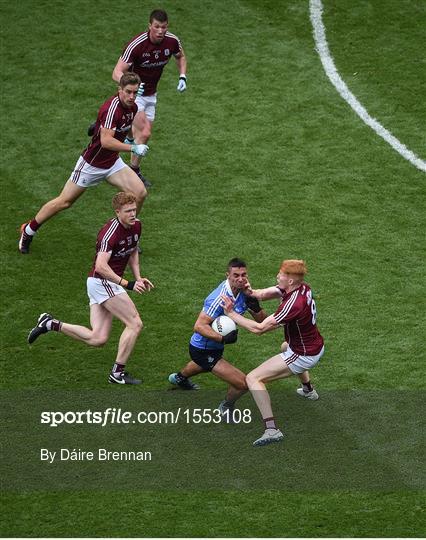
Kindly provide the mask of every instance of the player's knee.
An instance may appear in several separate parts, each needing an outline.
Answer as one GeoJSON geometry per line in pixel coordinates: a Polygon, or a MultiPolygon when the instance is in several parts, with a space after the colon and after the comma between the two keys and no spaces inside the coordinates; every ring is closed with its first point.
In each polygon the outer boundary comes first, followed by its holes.
{"type": "Polygon", "coordinates": [[[142,184],[142,185],[139,192],[138,198],[142,201],[148,196],[148,192],[143,183],[142,184]]]}
{"type": "Polygon", "coordinates": [[[245,381],[248,388],[250,388],[258,382],[258,377],[251,372],[250,373],[246,375],[245,381]]]}
{"type": "Polygon", "coordinates": [[[95,347],[100,347],[104,346],[107,342],[108,340],[108,336],[106,335],[96,335],[92,337],[91,342],[90,344],[95,347]]]}
{"type": "Polygon", "coordinates": [[[136,330],[138,334],[142,331],[143,327],[143,323],[141,319],[139,318],[136,323],[136,330]]]}
{"type": "Polygon", "coordinates": [[[59,205],[61,209],[61,210],[65,210],[71,207],[72,206],[74,201],[72,201],[68,199],[60,199],[59,201],[59,205]]]}
{"type": "Polygon", "coordinates": [[[136,197],[136,202],[138,205],[142,204],[148,195],[148,192],[143,183],[142,181],[141,184],[137,189],[133,190],[134,193],[136,197]]]}
{"type": "Polygon", "coordinates": [[[134,318],[128,326],[129,329],[137,335],[139,335],[143,328],[143,324],[142,320],[138,317],[139,318],[134,318]]]}
{"type": "Polygon", "coordinates": [[[145,125],[141,133],[143,141],[144,140],[147,142],[151,135],[151,127],[149,123],[146,125],[145,125]]]}

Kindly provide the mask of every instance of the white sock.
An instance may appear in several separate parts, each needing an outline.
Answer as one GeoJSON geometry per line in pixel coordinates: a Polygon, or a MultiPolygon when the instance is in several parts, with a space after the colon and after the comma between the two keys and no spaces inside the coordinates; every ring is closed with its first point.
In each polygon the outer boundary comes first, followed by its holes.
{"type": "Polygon", "coordinates": [[[34,236],[36,233],[36,231],[33,231],[30,226],[31,225],[27,224],[24,230],[25,230],[25,233],[30,236],[34,236]]]}

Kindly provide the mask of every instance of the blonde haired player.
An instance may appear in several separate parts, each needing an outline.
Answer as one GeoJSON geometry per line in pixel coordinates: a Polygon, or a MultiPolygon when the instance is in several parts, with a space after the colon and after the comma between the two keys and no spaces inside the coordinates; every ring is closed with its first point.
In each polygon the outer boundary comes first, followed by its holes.
{"type": "Polygon", "coordinates": [[[141,380],[133,378],[125,369],[128,360],[134,348],[137,339],[142,329],[143,324],[137,309],[127,291],[140,294],[151,290],[154,286],[149,279],[141,277],[139,264],[138,243],[141,235],[142,223],[136,218],[137,206],[136,196],[130,192],[119,192],[112,198],[112,205],[116,216],[107,222],[100,230],[97,237],[96,254],[87,281],[87,290],[90,308],[90,328],[60,321],[47,312],[41,314],[35,327],[29,332],[28,341],[30,345],[42,334],[52,331],[58,332],[91,346],[101,347],[109,340],[113,317],[119,319],[125,327],[120,337],[116,359],[108,379],[111,384],[140,384],[141,380]],[[127,265],[133,273],[134,280],[127,280],[124,275],[127,265]]]}
{"type": "Polygon", "coordinates": [[[238,325],[256,334],[262,334],[284,325],[285,341],[281,347],[282,352],[268,359],[248,374],[246,378],[247,385],[261,413],[265,428],[264,434],[252,444],[256,446],[261,446],[283,440],[283,433],[277,428],[272,410],[270,396],[266,389],[265,383],[297,374],[302,383],[302,387],[296,390],[299,395],[311,400],[317,400],[319,396],[310,381],[309,370],[317,364],[324,352],[324,341],[316,325],[316,307],[310,286],[303,281],[307,270],[304,260],[283,260],[277,276],[277,285],[269,288],[254,290],[249,287],[244,293],[261,300],[280,298],[281,302],[276,312],[259,323],[245,318],[234,311],[232,299],[228,297],[223,297],[224,311],[238,325]]]}

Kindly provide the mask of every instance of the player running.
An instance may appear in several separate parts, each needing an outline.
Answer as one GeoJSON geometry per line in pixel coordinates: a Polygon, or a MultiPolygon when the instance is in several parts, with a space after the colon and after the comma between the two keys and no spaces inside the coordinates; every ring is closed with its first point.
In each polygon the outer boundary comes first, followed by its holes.
{"type": "Polygon", "coordinates": [[[320,397],[310,382],[309,370],[317,364],[324,352],[324,341],[316,325],[316,308],[310,286],[303,281],[307,270],[303,260],[283,260],[277,278],[277,286],[253,291],[248,284],[247,292],[258,300],[281,299],[281,303],[275,313],[267,317],[260,323],[246,319],[235,308],[235,301],[228,296],[222,295],[225,313],[237,324],[255,334],[262,334],[284,325],[286,344],[282,347],[283,352],[267,360],[248,374],[246,380],[249,389],[261,413],[265,427],[265,432],[260,438],[254,441],[253,446],[260,446],[283,440],[283,433],[277,428],[272,410],[270,397],[265,386],[266,382],[297,375],[302,383],[302,387],[297,389],[298,395],[311,400],[316,400],[320,397]]]}
{"type": "Polygon", "coordinates": [[[128,192],[120,192],[115,195],[112,202],[116,217],[107,222],[98,233],[95,258],[87,282],[87,291],[89,298],[91,328],[67,323],[58,320],[48,313],[41,313],[36,326],[29,332],[28,341],[31,345],[41,334],[51,331],[60,332],[76,340],[82,341],[88,345],[100,347],[106,343],[110,335],[113,316],[124,322],[125,328],[121,335],[116,359],[109,377],[109,382],[119,384],[140,384],[141,380],[133,378],[125,369],[126,365],[143,325],[137,309],[125,289],[141,294],[152,289],[153,285],[149,279],[141,277],[139,265],[138,243],[141,233],[142,224],[136,217],[137,206],[135,196],[128,192]],[[122,276],[128,264],[134,276],[135,281],[128,281],[122,276]]]}
{"type": "Polygon", "coordinates": [[[222,336],[211,328],[211,324],[215,318],[224,314],[222,302],[222,296],[229,298],[236,313],[244,314],[248,309],[255,321],[261,322],[267,316],[254,296],[248,297],[243,293],[248,284],[247,273],[247,266],[245,262],[237,257],[229,261],[226,275],[227,279],[218,285],[208,296],[194,326],[194,333],[190,339],[189,350],[190,360],[180,372],[169,374],[169,382],[187,390],[195,390],[199,387],[188,378],[205,372],[209,372],[228,383],[228,389],[225,399],[218,405],[224,421],[232,422],[235,402],[247,391],[246,378],[244,373],[224,359],[224,345],[236,342],[239,330],[235,330],[226,336],[222,336]]]}
{"type": "Polygon", "coordinates": [[[124,191],[130,191],[135,194],[138,211],[147,195],[146,189],[137,176],[121,158],[118,152],[129,152],[141,156],[146,154],[148,147],[142,144],[128,144],[124,143],[125,138],[130,129],[137,110],[135,101],[140,82],[139,76],[129,72],[121,77],[117,96],[113,96],[104,103],[99,110],[97,119],[95,132],[91,141],[78,160],[74,170],[59,196],[45,204],[31,221],[21,226],[21,234],[18,246],[19,251],[23,254],[29,254],[31,241],[41,225],[61,211],[71,207],[76,200],[90,187],[98,184],[104,180],[124,191]]]}
{"type": "MultiPolygon", "coordinates": [[[[168,15],[164,10],[156,9],[150,13],[148,30],[132,38],[125,47],[113,71],[112,77],[114,81],[119,81],[123,74],[131,69],[139,75],[141,82],[136,101],[138,111],[134,119],[132,129],[134,139],[137,144],[147,144],[150,137],[155,116],[157,99],[157,87],[164,68],[173,56],[180,74],[177,89],[180,93],[186,90],[186,76],[187,64],[186,57],[179,38],[168,30],[168,15]]],[[[131,167],[144,182],[149,188],[151,184],[140,172],[140,161],[143,156],[134,154],[131,157],[131,167]]]]}

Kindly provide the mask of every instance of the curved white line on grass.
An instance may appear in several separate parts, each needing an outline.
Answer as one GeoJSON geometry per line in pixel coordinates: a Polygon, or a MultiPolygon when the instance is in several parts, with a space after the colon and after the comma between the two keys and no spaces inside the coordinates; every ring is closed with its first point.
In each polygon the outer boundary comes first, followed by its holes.
{"type": "Polygon", "coordinates": [[[338,72],[331,56],[326,38],[324,25],[322,19],[323,6],[321,0],[310,0],[310,17],[314,32],[316,47],[325,71],[328,77],[339,93],[365,123],[369,126],[381,137],[387,142],[402,156],[419,169],[426,172],[426,161],[419,158],[386,129],[376,120],[370,116],[367,111],[350,91],[338,72]]]}

